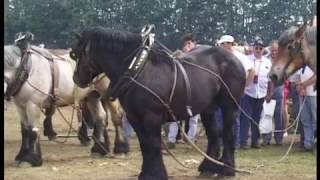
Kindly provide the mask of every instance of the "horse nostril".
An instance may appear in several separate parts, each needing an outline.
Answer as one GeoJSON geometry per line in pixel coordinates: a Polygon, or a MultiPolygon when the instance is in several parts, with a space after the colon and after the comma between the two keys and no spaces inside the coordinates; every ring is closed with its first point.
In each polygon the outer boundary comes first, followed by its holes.
{"type": "Polygon", "coordinates": [[[272,81],[276,82],[278,79],[277,75],[275,74],[270,74],[269,77],[272,81]]]}

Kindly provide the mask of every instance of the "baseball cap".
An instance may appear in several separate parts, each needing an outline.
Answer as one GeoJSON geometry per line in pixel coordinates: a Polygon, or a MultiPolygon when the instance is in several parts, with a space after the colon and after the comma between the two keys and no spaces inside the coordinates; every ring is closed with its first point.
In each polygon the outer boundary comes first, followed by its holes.
{"type": "Polygon", "coordinates": [[[217,42],[220,46],[221,43],[230,42],[234,42],[234,38],[230,35],[225,35],[221,36],[220,40],[217,42]]]}
{"type": "Polygon", "coordinates": [[[258,37],[259,38],[256,38],[254,42],[254,46],[259,45],[264,47],[265,46],[263,41],[262,38],[258,37]]]}

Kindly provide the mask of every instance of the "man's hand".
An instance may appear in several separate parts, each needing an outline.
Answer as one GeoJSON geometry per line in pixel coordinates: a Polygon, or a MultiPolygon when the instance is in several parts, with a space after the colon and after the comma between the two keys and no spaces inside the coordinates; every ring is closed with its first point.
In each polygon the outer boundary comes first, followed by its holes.
{"type": "Polygon", "coordinates": [[[271,101],[272,97],[270,94],[267,94],[266,98],[265,99],[266,102],[269,103],[271,101]]]}
{"type": "Polygon", "coordinates": [[[300,96],[305,96],[306,92],[305,89],[306,89],[303,83],[297,83],[296,85],[296,89],[298,92],[300,96]]]}

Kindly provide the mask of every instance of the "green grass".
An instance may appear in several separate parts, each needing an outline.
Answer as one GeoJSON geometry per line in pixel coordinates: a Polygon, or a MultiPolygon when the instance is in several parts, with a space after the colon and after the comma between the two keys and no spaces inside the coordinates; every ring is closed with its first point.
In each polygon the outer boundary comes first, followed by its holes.
{"type": "Polygon", "coordinates": [[[312,152],[305,152],[301,150],[295,145],[294,145],[286,158],[279,162],[279,161],[285,154],[289,147],[289,142],[282,146],[278,146],[272,145],[258,149],[241,150],[237,152],[236,157],[237,168],[250,171],[254,174],[248,175],[238,174],[238,179],[260,179],[273,179],[288,180],[299,179],[303,180],[310,179],[316,179],[316,154],[312,152]]]}

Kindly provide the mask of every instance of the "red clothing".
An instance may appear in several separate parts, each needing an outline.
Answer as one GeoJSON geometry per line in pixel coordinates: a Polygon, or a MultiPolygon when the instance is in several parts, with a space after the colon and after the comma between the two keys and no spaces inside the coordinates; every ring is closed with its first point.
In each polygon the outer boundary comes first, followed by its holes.
{"type": "Polygon", "coordinates": [[[284,101],[286,104],[289,97],[289,82],[287,79],[284,84],[285,84],[284,89],[284,101]]]}

